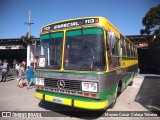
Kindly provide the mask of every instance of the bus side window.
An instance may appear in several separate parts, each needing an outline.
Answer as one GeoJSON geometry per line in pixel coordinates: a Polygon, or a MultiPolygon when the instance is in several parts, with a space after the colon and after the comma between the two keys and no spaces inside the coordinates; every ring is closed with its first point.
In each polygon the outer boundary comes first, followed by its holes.
{"type": "Polygon", "coordinates": [[[108,38],[108,42],[107,40],[109,47],[109,52],[108,59],[109,69],[113,69],[120,66],[120,60],[119,62],[120,56],[119,42],[118,37],[117,39],[113,33],[112,31],[110,35],[110,31],[107,35],[109,36],[107,36],[108,38]]]}
{"type": "Polygon", "coordinates": [[[123,57],[126,57],[126,43],[124,38],[125,37],[121,38],[121,42],[122,54],[123,57]]]}
{"type": "Polygon", "coordinates": [[[127,40],[126,43],[126,47],[127,53],[127,57],[131,57],[130,44],[127,40]]]}

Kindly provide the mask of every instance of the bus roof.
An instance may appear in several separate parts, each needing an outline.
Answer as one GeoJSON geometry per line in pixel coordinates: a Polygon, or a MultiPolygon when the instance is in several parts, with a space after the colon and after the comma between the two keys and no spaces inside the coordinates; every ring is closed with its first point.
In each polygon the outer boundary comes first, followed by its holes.
{"type": "MultiPolygon", "coordinates": [[[[115,31],[120,33],[118,29],[110,22],[108,22],[110,21],[105,18],[100,16],[91,16],[89,17],[75,18],[71,19],[63,20],[51,23],[46,25],[42,27],[42,29],[49,26],[54,25],[60,24],[61,26],[61,23],[76,22],[78,21],[83,22],[80,20],[89,20],[96,19],[97,18],[99,22],[99,24],[100,24],[104,26],[106,30],[115,32],[115,31]]],[[[94,22],[92,23],[94,24],[96,23],[94,22]]],[[[91,23],[87,23],[90,24],[91,24],[91,23]]],[[[85,25],[87,25],[86,23],[85,25]]]]}
{"type": "Polygon", "coordinates": [[[53,22],[42,27],[41,32],[41,33],[45,32],[49,32],[51,29],[51,31],[53,30],[64,29],[73,27],[85,25],[98,24],[104,27],[105,29],[105,30],[114,32],[116,37],[120,38],[120,34],[121,35],[128,41],[133,45],[134,45],[131,41],[120,32],[109,20],[104,17],[100,16],[92,16],[88,17],[76,18],[71,19],[63,20],[55,22],[53,22]],[[97,22],[96,20],[97,18],[97,22]]]}

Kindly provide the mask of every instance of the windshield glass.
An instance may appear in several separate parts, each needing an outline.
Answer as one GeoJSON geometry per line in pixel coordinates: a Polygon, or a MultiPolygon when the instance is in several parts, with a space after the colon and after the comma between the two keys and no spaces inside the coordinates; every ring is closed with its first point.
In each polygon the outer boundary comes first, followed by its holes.
{"type": "Polygon", "coordinates": [[[41,56],[42,54],[45,58],[45,67],[43,68],[47,68],[60,69],[61,67],[61,60],[62,56],[61,58],[62,48],[63,36],[63,32],[56,32],[58,33],[54,33],[43,35],[42,34],[40,38],[41,40],[41,56]]]}
{"type": "Polygon", "coordinates": [[[105,64],[105,58],[104,41],[104,37],[103,30],[99,28],[83,28],[85,29],[80,29],[67,31],[66,35],[65,54],[64,64],[64,68],[70,70],[104,70],[106,69],[105,64]]]}

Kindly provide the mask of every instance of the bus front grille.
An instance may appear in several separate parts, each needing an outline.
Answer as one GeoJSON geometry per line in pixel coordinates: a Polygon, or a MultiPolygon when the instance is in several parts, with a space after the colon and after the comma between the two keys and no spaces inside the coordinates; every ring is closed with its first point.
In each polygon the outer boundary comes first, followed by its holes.
{"type": "Polygon", "coordinates": [[[75,80],[65,80],[57,79],[49,78],[45,78],[44,83],[45,87],[50,88],[54,88],[64,90],[68,90],[81,91],[81,81],[75,80]]]}

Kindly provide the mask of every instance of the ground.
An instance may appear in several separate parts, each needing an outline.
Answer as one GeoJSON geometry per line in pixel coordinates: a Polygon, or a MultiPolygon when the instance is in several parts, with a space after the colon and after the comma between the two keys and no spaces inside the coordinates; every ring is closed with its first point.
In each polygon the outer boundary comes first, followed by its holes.
{"type": "MultiPolygon", "coordinates": [[[[158,114],[156,112],[152,112],[150,113],[151,117],[144,117],[144,110],[147,114],[150,111],[160,111],[160,103],[159,101],[160,95],[158,91],[160,90],[160,76],[140,75],[135,76],[133,80],[133,85],[126,88],[118,98],[115,106],[111,109],[107,109],[106,111],[98,112],[97,111],[93,112],[82,111],[78,109],[68,107],[55,104],[51,103],[46,103],[39,100],[34,97],[34,88],[27,90],[26,87],[21,88],[17,87],[17,85],[18,81],[16,80],[15,71],[11,70],[10,73],[9,77],[7,78],[7,82],[1,82],[0,85],[0,112],[1,120],[11,120],[15,119],[18,120],[19,118],[15,114],[14,118],[6,117],[2,117],[2,112],[11,111],[12,113],[15,112],[21,112],[27,114],[29,114],[24,112],[40,112],[42,116],[44,115],[49,117],[35,118],[27,118],[23,117],[20,119],[28,120],[30,119],[47,120],[56,119],[61,119],[65,120],[74,119],[97,119],[101,120],[106,119],[121,120],[125,119],[126,120],[130,119],[139,120],[139,119],[144,120],[159,120],[159,117],[153,117],[153,116],[158,114]],[[86,118],[82,118],[87,114],[88,114],[93,117],[86,118]],[[128,115],[128,114],[133,116],[127,117],[123,117],[128,115]],[[117,115],[118,113],[118,117],[113,117],[117,115]],[[124,115],[121,118],[120,115],[124,115]],[[107,117],[109,116],[114,116],[112,117],[107,117]]],[[[25,84],[26,80],[24,80],[25,84]]]]}

